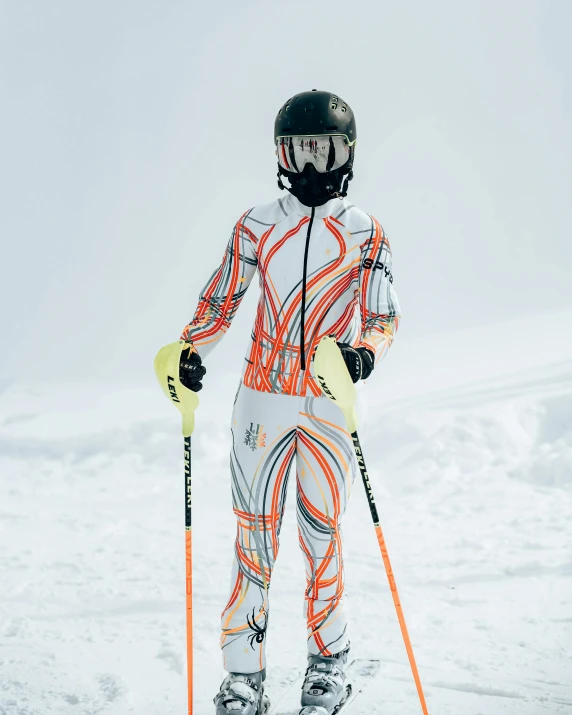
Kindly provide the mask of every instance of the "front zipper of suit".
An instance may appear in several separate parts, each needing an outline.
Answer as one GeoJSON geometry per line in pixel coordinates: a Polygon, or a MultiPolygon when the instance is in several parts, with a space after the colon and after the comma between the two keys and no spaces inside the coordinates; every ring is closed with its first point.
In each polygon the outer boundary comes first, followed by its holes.
{"type": "Polygon", "coordinates": [[[311,215],[307,231],[304,256],[302,292],[301,317],[301,331],[300,342],[301,364],[301,370],[305,370],[306,366],[305,351],[305,316],[306,294],[307,272],[307,265],[309,245],[312,227],[315,214],[315,207],[311,207],[311,215]]]}

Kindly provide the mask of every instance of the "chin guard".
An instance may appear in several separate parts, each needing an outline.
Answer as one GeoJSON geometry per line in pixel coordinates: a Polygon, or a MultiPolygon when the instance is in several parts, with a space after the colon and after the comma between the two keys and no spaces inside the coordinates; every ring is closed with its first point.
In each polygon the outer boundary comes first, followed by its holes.
{"type": "Polygon", "coordinates": [[[179,378],[179,368],[181,352],[190,346],[185,341],[181,340],[165,346],[159,350],[154,362],[154,368],[157,379],[164,393],[181,413],[182,417],[182,433],[184,437],[189,437],[194,429],[194,412],[200,402],[197,394],[182,385],[179,378]]]}
{"type": "Polygon", "coordinates": [[[347,196],[349,181],[353,180],[353,147],[350,161],[340,168],[324,174],[320,174],[314,171],[312,175],[306,170],[300,174],[288,172],[278,163],[277,181],[279,189],[288,191],[306,206],[319,206],[334,198],[342,199],[347,196]],[[290,186],[283,183],[282,176],[289,180],[290,186]]]}

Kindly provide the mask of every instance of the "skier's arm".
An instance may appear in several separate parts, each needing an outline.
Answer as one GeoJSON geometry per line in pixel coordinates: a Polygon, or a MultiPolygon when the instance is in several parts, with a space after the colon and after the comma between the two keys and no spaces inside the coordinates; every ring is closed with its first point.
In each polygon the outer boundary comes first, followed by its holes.
{"type": "Polygon", "coordinates": [[[361,245],[361,258],[359,280],[359,289],[361,320],[361,338],[357,347],[364,347],[374,354],[376,364],[385,354],[393,340],[401,314],[397,295],[393,287],[392,262],[390,245],[381,225],[372,216],[372,227],[369,236],[361,245]]]}
{"type": "Polygon", "coordinates": [[[257,260],[255,249],[256,237],[243,223],[246,213],[237,223],[232,232],[221,266],[213,274],[201,292],[198,305],[192,320],[183,331],[181,339],[191,341],[202,359],[210,352],[227,331],[256,270],[257,260]]]}

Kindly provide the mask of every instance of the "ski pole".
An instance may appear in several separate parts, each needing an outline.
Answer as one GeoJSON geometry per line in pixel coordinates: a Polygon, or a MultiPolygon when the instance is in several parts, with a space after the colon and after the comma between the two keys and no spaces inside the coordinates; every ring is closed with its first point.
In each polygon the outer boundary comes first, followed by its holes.
{"type": "Polygon", "coordinates": [[[186,639],[187,663],[188,715],[193,715],[193,655],[192,552],[192,502],[191,479],[191,435],[194,429],[194,413],[200,402],[197,393],[185,387],[180,381],[179,369],[181,352],[189,347],[185,341],[180,340],[163,347],[158,353],[154,362],[154,368],[157,379],[164,393],[173,404],[180,411],[182,418],[182,433],[184,437],[185,501],[185,549],[186,571],[186,639]]]}
{"type": "Polygon", "coordinates": [[[404,616],[386,544],[382,530],[372,488],[367,471],[358,435],[357,430],[351,434],[357,460],[365,490],[381,553],[384,563],[388,581],[407,653],[421,705],[424,715],[428,715],[427,706],[412,646],[404,616]]]}
{"type": "Polygon", "coordinates": [[[324,336],[319,343],[314,356],[314,371],[321,388],[325,395],[337,404],[343,412],[348,430],[352,438],[354,449],[359,467],[387,576],[401,631],[421,705],[424,715],[429,715],[412,646],[399,597],[396,584],[380,522],[374,497],[357,432],[356,391],[340,351],[333,336],[324,336]]]}
{"type": "Polygon", "coordinates": [[[191,436],[184,437],[185,489],[185,545],[186,567],[186,633],[187,667],[188,705],[188,715],[192,715],[193,711],[193,610],[192,597],[193,593],[192,550],[192,497],[191,474],[191,436]]]}

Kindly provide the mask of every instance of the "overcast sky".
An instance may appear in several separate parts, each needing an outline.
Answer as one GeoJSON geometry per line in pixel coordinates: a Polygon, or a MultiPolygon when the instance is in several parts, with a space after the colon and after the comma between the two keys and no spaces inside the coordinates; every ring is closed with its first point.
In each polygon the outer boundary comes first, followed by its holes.
{"type": "MultiPolygon", "coordinates": [[[[450,331],[572,304],[571,198],[572,194],[571,48],[572,2],[555,0],[388,2],[382,0],[280,3],[267,0],[204,3],[162,0],[35,1],[0,3],[1,98],[0,130],[2,377],[151,379],[150,362],[159,346],[176,339],[194,311],[199,289],[217,266],[235,221],[245,209],[278,196],[272,132],[276,111],[291,94],[315,87],[339,93],[355,110],[358,130],[355,176],[349,198],[383,223],[393,246],[395,284],[405,313],[399,339],[405,345],[430,333],[450,331]]],[[[255,280],[222,349],[239,370],[250,332],[258,288],[255,280]]],[[[542,340],[542,324],[534,322],[522,341],[542,340]]]]}

